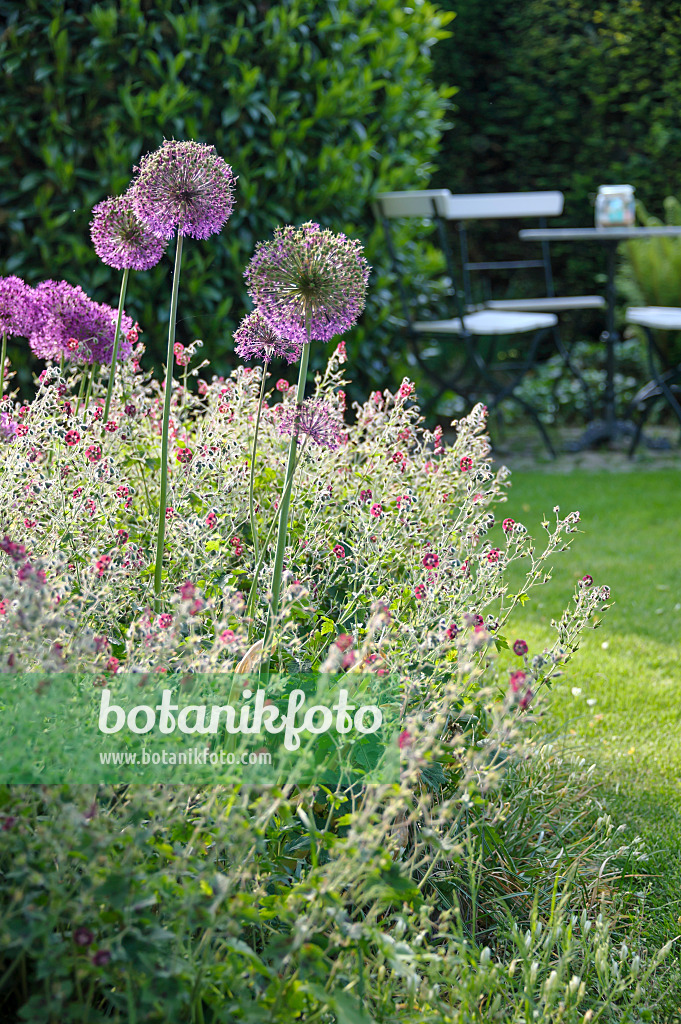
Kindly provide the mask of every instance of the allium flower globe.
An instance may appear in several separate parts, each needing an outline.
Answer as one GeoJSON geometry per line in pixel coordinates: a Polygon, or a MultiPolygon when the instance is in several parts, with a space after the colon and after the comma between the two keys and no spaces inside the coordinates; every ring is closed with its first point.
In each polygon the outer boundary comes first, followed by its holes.
{"type": "Polygon", "coordinates": [[[276,229],[273,242],[257,244],[255,253],[245,273],[249,293],[257,308],[276,330],[301,343],[311,340],[326,341],[353,326],[363,309],[370,267],[362,254],[363,248],[360,242],[332,232],[310,221],[297,228],[290,226],[276,229]]]}
{"type": "Polygon", "coordinates": [[[128,269],[142,271],[149,269],[159,262],[167,245],[167,241],[152,232],[148,226],[140,220],[135,211],[130,193],[122,196],[106,199],[93,208],[93,217],[90,223],[90,232],[95,251],[104,263],[119,270],[128,269]]]}
{"type": "Polygon", "coordinates": [[[193,142],[166,141],[161,148],[142,158],[130,190],[134,209],[138,217],[156,234],[167,239],[173,236],[176,229],[180,235],[203,239],[220,231],[233,210],[236,179],[231,168],[216,152],[214,146],[193,142]]]}
{"type": "MultiPolygon", "coordinates": [[[[110,305],[93,301],[79,286],[73,286],[64,281],[47,280],[34,289],[35,303],[32,328],[28,340],[33,353],[40,358],[58,360],[63,356],[68,360],[81,359],[87,362],[110,363],[112,356],[117,313],[110,305]],[[80,344],[75,347],[73,339],[80,344]]],[[[119,359],[130,355],[133,346],[124,338],[119,341],[119,359]]],[[[123,313],[121,324],[124,335],[132,326],[132,319],[123,313]]]]}
{"type": "Polygon", "coordinates": [[[285,359],[288,364],[295,362],[300,357],[300,345],[283,338],[273,329],[265,318],[257,310],[246,316],[234,335],[235,351],[239,357],[245,361],[253,359],[261,359],[266,362],[270,362],[274,358],[285,359]]]}
{"type": "Polygon", "coordinates": [[[4,334],[8,337],[17,336],[27,337],[30,332],[33,316],[34,290],[18,277],[14,276],[0,278],[0,335],[4,334]]]}
{"type": "Polygon", "coordinates": [[[318,446],[333,450],[337,449],[341,442],[341,424],[329,406],[321,400],[311,399],[298,406],[291,407],[286,410],[281,418],[279,425],[279,433],[291,435],[297,430],[299,442],[307,437],[318,446]]]}

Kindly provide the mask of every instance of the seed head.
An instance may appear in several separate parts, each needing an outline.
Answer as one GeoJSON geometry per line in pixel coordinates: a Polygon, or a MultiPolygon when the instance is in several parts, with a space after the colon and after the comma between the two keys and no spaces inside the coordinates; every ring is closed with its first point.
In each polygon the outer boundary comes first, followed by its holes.
{"type": "Polygon", "coordinates": [[[165,140],[161,148],[142,158],[130,190],[135,213],[154,233],[166,239],[172,237],[176,229],[180,235],[203,239],[220,231],[232,212],[234,204],[235,177],[230,166],[216,152],[213,146],[195,142],[181,142],[165,140]]]}
{"type": "Polygon", "coordinates": [[[332,232],[311,221],[298,228],[291,226],[275,229],[274,241],[267,243],[258,243],[255,254],[245,272],[249,293],[257,308],[276,330],[301,343],[311,340],[327,341],[354,325],[364,306],[366,289],[370,268],[362,254],[363,248],[360,242],[332,232]]]}
{"type": "Polygon", "coordinates": [[[300,357],[301,347],[298,343],[281,338],[257,309],[245,318],[234,335],[235,351],[239,357],[245,361],[253,359],[259,359],[269,363],[273,358],[283,358],[289,364],[295,362],[300,357]]]}
{"type": "Polygon", "coordinates": [[[149,269],[159,263],[168,242],[152,232],[146,224],[141,221],[134,211],[131,194],[106,199],[93,208],[93,217],[90,223],[90,232],[95,251],[104,263],[117,269],[131,269],[141,271],[149,269]]]}

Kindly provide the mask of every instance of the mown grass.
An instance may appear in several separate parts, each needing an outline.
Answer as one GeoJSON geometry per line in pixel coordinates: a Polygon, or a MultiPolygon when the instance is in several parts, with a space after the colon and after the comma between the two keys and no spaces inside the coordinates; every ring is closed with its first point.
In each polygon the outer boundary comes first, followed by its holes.
{"type": "MultiPolygon", "coordinates": [[[[552,577],[525,607],[522,628],[532,654],[548,644],[550,617],[558,617],[575,582],[588,572],[597,584],[609,584],[613,602],[599,629],[584,635],[582,647],[548,698],[543,726],[567,736],[568,743],[597,764],[604,802],[612,816],[645,837],[651,853],[646,914],[641,923],[643,937],[651,949],[681,934],[681,606],[681,473],[670,471],[611,473],[576,471],[568,475],[533,472],[515,472],[505,514],[523,522],[540,542],[542,517],[553,520],[552,506],[559,505],[563,514],[577,508],[582,514],[581,532],[574,536],[570,551],[556,555],[552,577]]],[[[657,1021],[681,1021],[681,982],[675,982],[666,994],[657,1021]]],[[[506,632],[511,643],[515,636],[512,624],[506,632]]],[[[520,575],[510,573],[511,583],[520,575]]]]}

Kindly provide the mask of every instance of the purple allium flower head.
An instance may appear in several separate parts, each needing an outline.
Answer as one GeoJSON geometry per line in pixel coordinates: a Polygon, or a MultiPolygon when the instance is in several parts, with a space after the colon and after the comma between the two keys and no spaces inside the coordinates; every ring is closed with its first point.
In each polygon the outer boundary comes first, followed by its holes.
{"type": "Polygon", "coordinates": [[[119,270],[128,269],[141,271],[149,269],[159,263],[168,242],[152,232],[148,226],[139,219],[133,208],[132,198],[129,193],[122,196],[106,199],[93,208],[93,218],[90,223],[90,233],[96,253],[104,263],[119,270]]]}
{"type": "Polygon", "coordinates": [[[202,239],[220,231],[233,209],[236,178],[231,168],[216,152],[214,146],[193,142],[166,141],[160,149],[145,155],[135,169],[138,173],[131,186],[130,192],[136,214],[156,234],[168,239],[178,230],[179,234],[202,239]]]}
{"type": "Polygon", "coordinates": [[[0,279],[0,336],[3,332],[10,337],[16,335],[27,337],[31,328],[34,297],[33,289],[17,276],[11,276],[0,279]]]}
{"type": "Polygon", "coordinates": [[[17,430],[17,425],[11,418],[9,413],[4,411],[0,413],[0,440],[4,442],[11,442],[15,438],[17,430]]]}
{"type": "Polygon", "coordinates": [[[300,356],[301,348],[299,344],[280,337],[259,311],[255,310],[244,318],[240,326],[234,335],[236,353],[242,360],[259,359],[269,362],[274,358],[281,358],[286,360],[288,364],[295,362],[300,356]]]}
{"type": "Polygon", "coordinates": [[[291,435],[297,428],[299,442],[304,434],[319,446],[334,450],[340,446],[341,424],[334,415],[330,407],[322,401],[317,399],[310,399],[301,404],[287,409],[282,416],[279,425],[279,433],[291,435]]]}
{"type": "MultiPolygon", "coordinates": [[[[58,360],[63,354],[67,359],[90,362],[111,363],[117,313],[110,305],[93,302],[79,286],[73,286],[64,281],[57,282],[50,280],[40,283],[34,290],[36,299],[33,325],[29,338],[30,347],[39,358],[58,360]]],[[[125,336],[132,326],[131,318],[124,313],[121,320],[121,335],[118,354],[119,359],[127,358],[132,350],[132,345],[125,336]]]]}
{"type": "Polygon", "coordinates": [[[360,242],[319,227],[316,223],[308,222],[297,228],[290,226],[275,229],[274,241],[259,244],[244,274],[250,295],[258,309],[277,331],[304,344],[307,340],[306,313],[309,319],[310,339],[325,341],[346,330],[355,323],[363,308],[370,267],[362,255],[363,248],[360,242]]]}

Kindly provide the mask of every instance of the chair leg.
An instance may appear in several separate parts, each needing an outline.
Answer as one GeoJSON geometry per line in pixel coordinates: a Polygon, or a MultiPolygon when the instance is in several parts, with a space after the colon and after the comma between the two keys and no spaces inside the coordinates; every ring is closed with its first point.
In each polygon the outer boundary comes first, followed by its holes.
{"type": "Polygon", "coordinates": [[[569,350],[563,343],[558,324],[553,329],[554,343],[565,364],[573,375],[579,382],[585,397],[586,403],[586,411],[589,422],[595,418],[595,411],[589,388],[584,378],[579,370],[572,360],[571,355],[571,351],[572,345],[569,350]]]}

